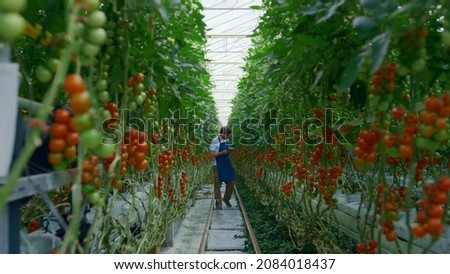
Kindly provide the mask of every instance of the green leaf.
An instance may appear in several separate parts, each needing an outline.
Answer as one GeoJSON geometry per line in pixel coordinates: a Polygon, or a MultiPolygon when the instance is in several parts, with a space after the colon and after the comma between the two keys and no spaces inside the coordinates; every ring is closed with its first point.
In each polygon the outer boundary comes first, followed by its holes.
{"type": "Polygon", "coordinates": [[[181,63],[180,66],[183,67],[194,68],[194,66],[192,64],[188,63],[181,63]]]}
{"type": "Polygon", "coordinates": [[[372,51],[371,55],[372,59],[372,65],[371,63],[370,73],[373,74],[381,65],[388,50],[390,42],[390,35],[387,33],[382,33],[374,38],[372,41],[372,51]]]}
{"type": "Polygon", "coordinates": [[[363,8],[364,9],[369,12],[373,12],[379,10],[380,8],[380,2],[384,1],[382,0],[360,0],[360,4],[363,8]]]}
{"type": "Polygon", "coordinates": [[[323,75],[323,71],[324,72],[322,69],[318,71],[317,70],[315,78],[314,83],[313,83],[311,88],[314,88],[319,82],[323,75]]]}
{"type": "Polygon", "coordinates": [[[270,64],[265,73],[265,75],[268,75],[272,73],[280,70],[279,66],[275,64],[270,64]]]}
{"type": "Polygon", "coordinates": [[[358,34],[361,38],[365,38],[370,37],[377,33],[378,31],[375,21],[373,19],[366,16],[359,16],[355,18],[354,19],[352,23],[352,24],[355,28],[358,34]]]}
{"type": "Polygon", "coordinates": [[[301,14],[307,15],[311,15],[316,14],[323,11],[325,8],[323,3],[321,2],[316,2],[316,3],[306,8],[301,8],[297,9],[297,12],[301,14]]]}
{"type": "Polygon", "coordinates": [[[167,65],[164,65],[164,70],[168,73],[166,74],[175,75],[176,73],[176,71],[171,67],[167,65]]]}
{"type": "Polygon", "coordinates": [[[161,0],[149,0],[150,4],[157,6],[160,6],[161,4],[161,0]]]}
{"type": "Polygon", "coordinates": [[[165,24],[167,24],[169,21],[169,15],[167,10],[164,6],[160,6],[159,5],[158,10],[165,24]]]}
{"type": "Polygon", "coordinates": [[[353,83],[357,77],[359,70],[365,59],[367,54],[367,50],[365,50],[359,54],[354,58],[351,60],[349,64],[345,70],[343,74],[343,77],[338,89],[339,92],[342,92],[348,89],[353,83]]]}
{"type": "Polygon", "coordinates": [[[345,0],[340,0],[340,1],[334,4],[328,9],[327,14],[318,20],[317,23],[319,23],[323,22],[327,20],[335,14],[337,9],[338,8],[345,3],[345,0]]]}
{"type": "Polygon", "coordinates": [[[170,0],[171,4],[174,5],[180,5],[181,4],[181,0],[170,0]]]}
{"type": "Polygon", "coordinates": [[[180,95],[180,93],[178,89],[174,86],[172,87],[173,93],[177,99],[178,98],[181,102],[182,99],[180,95]]]}
{"type": "Polygon", "coordinates": [[[391,13],[397,9],[398,8],[398,4],[396,0],[360,0],[360,3],[364,10],[368,13],[372,15],[377,18],[381,18],[385,16],[386,14],[391,13]]]}
{"type": "Polygon", "coordinates": [[[248,7],[255,10],[262,10],[262,7],[261,6],[253,5],[248,7]]]}

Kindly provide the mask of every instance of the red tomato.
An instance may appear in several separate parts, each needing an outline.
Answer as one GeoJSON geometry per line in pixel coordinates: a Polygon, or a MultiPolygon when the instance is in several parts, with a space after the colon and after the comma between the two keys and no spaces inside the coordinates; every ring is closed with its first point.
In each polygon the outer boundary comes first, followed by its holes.
{"type": "Polygon", "coordinates": [[[64,124],[59,123],[55,123],[50,127],[50,131],[52,138],[56,138],[65,139],[69,131],[68,127],[64,124]]]}
{"type": "Polygon", "coordinates": [[[53,119],[55,123],[64,124],[68,124],[70,121],[71,115],[69,111],[63,108],[59,108],[53,112],[53,119]]]}
{"type": "Polygon", "coordinates": [[[66,76],[64,83],[64,90],[70,95],[77,94],[75,93],[80,93],[86,90],[86,85],[84,81],[80,75],[78,74],[70,74],[66,76]]]}

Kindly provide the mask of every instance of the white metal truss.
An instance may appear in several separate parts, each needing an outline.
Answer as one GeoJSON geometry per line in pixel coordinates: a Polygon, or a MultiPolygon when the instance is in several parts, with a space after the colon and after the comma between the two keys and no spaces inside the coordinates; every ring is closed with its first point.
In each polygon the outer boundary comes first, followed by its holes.
{"type": "Polygon", "coordinates": [[[218,111],[219,120],[222,124],[226,124],[231,111],[232,101],[237,91],[237,85],[240,78],[243,75],[241,67],[245,64],[244,59],[251,44],[251,36],[257,24],[262,11],[253,9],[250,6],[260,6],[263,0],[201,0],[204,9],[203,13],[205,22],[208,30],[207,35],[206,57],[210,61],[208,65],[208,69],[211,73],[213,85],[213,93],[218,111]]]}

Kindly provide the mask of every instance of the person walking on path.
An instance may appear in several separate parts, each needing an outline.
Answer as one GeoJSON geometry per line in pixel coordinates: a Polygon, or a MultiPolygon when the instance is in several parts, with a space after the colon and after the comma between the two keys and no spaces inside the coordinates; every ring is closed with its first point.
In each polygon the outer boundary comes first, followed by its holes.
{"type": "Polygon", "coordinates": [[[218,136],[211,141],[210,146],[210,155],[215,158],[213,162],[214,186],[214,193],[216,209],[222,209],[222,201],[224,202],[227,207],[232,207],[230,201],[234,188],[234,184],[235,176],[230,157],[230,145],[228,139],[231,134],[231,127],[225,126],[220,129],[218,136]],[[223,181],[226,185],[225,193],[222,200],[221,192],[220,188],[223,181]]]}

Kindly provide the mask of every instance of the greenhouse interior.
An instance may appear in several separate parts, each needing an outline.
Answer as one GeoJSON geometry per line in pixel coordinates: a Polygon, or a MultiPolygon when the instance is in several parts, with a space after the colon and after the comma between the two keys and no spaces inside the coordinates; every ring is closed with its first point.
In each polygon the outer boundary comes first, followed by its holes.
{"type": "Polygon", "coordinates": [[[32,0],[0,0],[0,141],[0,254],[450,254],[450,0],[32,0]]]}

